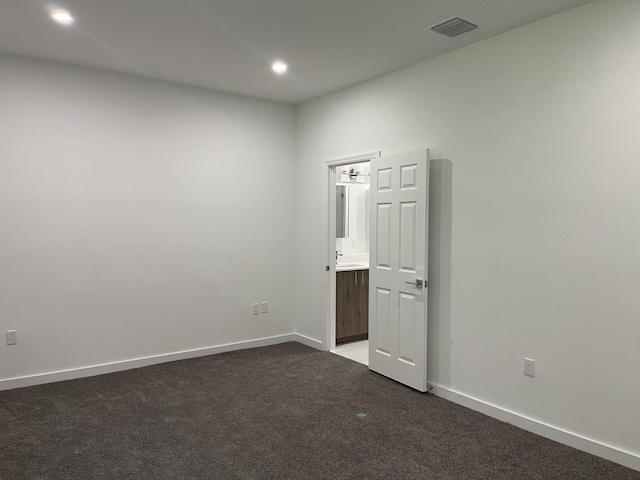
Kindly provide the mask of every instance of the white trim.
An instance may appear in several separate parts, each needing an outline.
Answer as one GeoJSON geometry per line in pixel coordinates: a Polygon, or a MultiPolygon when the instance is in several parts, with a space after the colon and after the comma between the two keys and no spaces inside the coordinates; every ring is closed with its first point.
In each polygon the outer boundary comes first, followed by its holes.
{"type": "Polygon", "coordinates": [[[332,166],[328,165],[328,181],[329,203],[328,216],[329,220],[328,237],[328,264],[330,268],[329,272],[329,283],[327,316],[324,329],[323,350],[330,351],[335,348],[335,329],[336,287],[336,182],[336,166],[332,166]]]}
{"type": "Polygon", "coordinates": [[[294,340],[297,342],[319,350],[323,350],[323,342],[319,340],[314,339],[301,334],[294,334],[294,340]]]}
{"type": "Polygon", "coordinates": [[[297,341],[300,336],[292,333],[288,334],[240,342],[231,343],[218,346],[199,348],[114,362],[90,366],[6,379],[0,380],[0,391],[49,383],[87,377],[137,368],[174,361],[210,355],[232,351],[278,344],[293,341],[297,341]]]}
{"type": "Polygon", "coordinates": [[[328,305],[324,331],[323,346],[323,350],[332,352],[335,348],[335,341],[336,275],[335,265],[336,225],[335,211],[336,193],[336,167],[352,164],[370,161],[374,158],[378,158],[381,154],[381,150],[372,150],[372,151],[338,157],[325,160],[328,170],[328,223],[328,249],[327,254],[329,270],[329,290],[327,299],[328,305]]]}
{"type": "Polygon", "coordinates": [[[528,417],[445,387],[429,383],[434,387],[430,392],[439,397],[479,412],[522,429],[571,447],[603,458],[635,470],[640,471],[640,456],[636,454],[595,440],[528,417]]]}
{"type": "Polygon", "coordinates": [[[352,163],[362,163],[378,157],[380,156],[380,150],[376,150],[372,151],[356,154],[348,155],[325,160],[325,164],[329,167],[334,167],[351,164],[352,163]]]}

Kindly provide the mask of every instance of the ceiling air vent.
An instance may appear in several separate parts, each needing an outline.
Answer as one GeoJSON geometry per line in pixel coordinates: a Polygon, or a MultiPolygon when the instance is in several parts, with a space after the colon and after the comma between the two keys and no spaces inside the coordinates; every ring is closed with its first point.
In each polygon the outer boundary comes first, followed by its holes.
{"type": "Polygon", "coordinates": [[[452,38],[477,28],[479,26],[469,21],[456,17],[455,17],[428,28],[435,32],[446,36],[452,38]]]}

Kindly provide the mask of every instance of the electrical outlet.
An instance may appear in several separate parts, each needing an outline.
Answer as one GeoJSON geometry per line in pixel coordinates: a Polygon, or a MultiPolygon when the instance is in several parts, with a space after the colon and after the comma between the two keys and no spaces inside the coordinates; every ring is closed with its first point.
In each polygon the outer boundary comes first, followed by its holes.
{"type": "Polygon", "coordinates": [[[260,304],[258,303],[253,303],[253,315],[256,315],[260,314],[260,304]]]}
{"type": "Polygon", "coordinates": [[[267,313],[268,311],[268,302],[262,302],[261,305],[261,312],[263,313],[267,313]]]}
{"type": "Polygon", "coordinates": [[[16,345],[17,343],[17,331],[15,330],[8,330],[6,333],[6,341],[7,345],[16,345]]]}
{"type": "Polygon", "coordinates": [[[528,376],[533,377],[535,376],[535,359],[525,358],[524,361],[524,374],[528,376]]]}

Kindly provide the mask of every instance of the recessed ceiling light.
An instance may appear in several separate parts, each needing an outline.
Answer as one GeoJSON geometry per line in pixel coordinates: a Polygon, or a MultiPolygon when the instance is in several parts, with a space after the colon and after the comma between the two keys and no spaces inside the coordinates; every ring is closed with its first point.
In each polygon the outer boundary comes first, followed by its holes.
{"type": "Polygon", "coordinates": [[[281,61],[275,61],[272,66],[272,70],[277,74],[281,75],[285,73],[286,72],[288,68],[287,64],[281,61]]]}
{"type": "Polygon", "coordinates": [[[68,11],[60,9],[55,10],[51,11],[51,15],[52,19],[59,23],[63,25],[71,25],[74,21],[74,19],[68,11]]]}

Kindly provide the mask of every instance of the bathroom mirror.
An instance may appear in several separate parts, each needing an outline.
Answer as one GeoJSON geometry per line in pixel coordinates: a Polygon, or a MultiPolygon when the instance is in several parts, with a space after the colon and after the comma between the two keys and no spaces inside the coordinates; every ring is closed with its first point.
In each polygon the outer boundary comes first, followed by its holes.
{"type": "Polygon", "coordinates": [[[336,185],[336,238],[347,238],[349,235],[349,224],[348,191],[348,187],[344,185],[336,185]]]}

